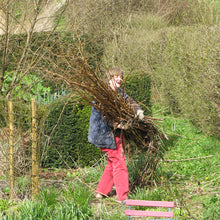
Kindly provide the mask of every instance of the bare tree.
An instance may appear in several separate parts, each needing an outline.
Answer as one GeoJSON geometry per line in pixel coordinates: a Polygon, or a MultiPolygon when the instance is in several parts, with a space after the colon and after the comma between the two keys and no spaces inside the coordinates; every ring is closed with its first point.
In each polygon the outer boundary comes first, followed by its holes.
{"type": "MultiPolygon", "coordinates": [[[[24,93],[28,93],[38,83],[45,79],[42,73],[43,65],[43,59],[47,51],[47,47],[53,47],[53,42],[55,33],[60,23],[63,14],[69,1],[61,0],[60,1],[54,0],[3,0],[0,3],[0,86],[0,109],[1,114],[0,121],[0,161],[2,162],[7,161],[1,166],[3,175],[7,175],[9,164],[9,159],[8,145],[6,143],[10,136],[7,128],[8,126],[8,119],[7,108],[4,104],[4,100],[7,99],[11,100],[23,91],[24,93]],[[23,83],[28,80],[28,83],[23,83]]],[[[27,146],[24,143],[24,132],[18,123],[15,124],[14,131],[15,139],[16,139],[14,152],[10,152],[10,155],[15,155],[15,164],[10,163],[13,173],[9,174],[14,178],[14,175],[18,175],[25,171],[25,166],[18,162],[19,157],[26,158],[22,153],[27,146]]],[[[23,112],[18,112],[18,114],[13,112],[16,122],[23,119],[21,119],[23,112]]],[[[25,103],[21,102],[17,102],[16,107],[20,108],[25,103]]],[[[27,130],[28,136],[30,136],[30,131],[27,130]]],[[[12,185],[15,183],[11,180],[12,185]]],[[[28,140],[28,145],[30,144],[28,140]]]]}
{"type": "MultiPolygon", "coordinates": [[[[43,50],[48,40],[55,31],[59,24],[62,15],[66,8],[68,1],[62,0],[63,1],[47,0],[36,0],[34,1],[30,0],[24,1],[8,0],[10,1],[3,0],[0,6],[0,42],[2,49],[1,60],[0,83],[0,94],[6,97],[10,97],[13,92],[16,96],[16,88],[22,80],[26,76],[32,72],[32,74],[42,58],[44,54],[43,50]],[[40,32],[45,34],[44,39],[41,39],[35,35],[40,32]]],[[[38,82],[33,81],[33,85],[28,85],[31,87],[38,82]]]]}

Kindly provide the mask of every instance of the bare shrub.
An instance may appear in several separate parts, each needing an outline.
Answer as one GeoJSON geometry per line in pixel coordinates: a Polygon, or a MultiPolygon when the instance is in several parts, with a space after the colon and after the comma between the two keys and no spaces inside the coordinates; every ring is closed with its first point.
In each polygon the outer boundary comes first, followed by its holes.
{"type": "Polygon", "coordinates": [[[219,69],[219,55],[220,43],[219,38],[220,30],[218,26],[210,27],[203,26],[199,27],[189,27],[174,29],[169,29],[171,30],[162,36],[164,37],[153,43],[149,50],[148,62],[152,69],[152,79],[154,86],[154,92],[160,102],[174,114],[179,113],[191,119],[196,124],[200,126],[203,131],[209,134],[213,134],[219,136],[219,125],[220,119],[219,115],[220,111],[219,94],[219,80],[220,76],[219,69]]]}
{"type": "Polygon", "coordinates": [[[168,21],[159,16],[142,13],[134,15],[132,15],[127,29],[118,30],[117,35],[110,41],[105,40],[105,52],[103,57],[103,61],[106,66],[114,65],[123,67],[128,73],[133,74],[137,72],[144,72],[152,77],[152,91],[154,103],[162,103],[165,108],[168,108],[171,113],[178,113],[189,118],[198,125],[208,134],[219,135],[219,59],[219,25],[210,26],[168,27],[168,21]]]}
{"type": "MultiPolygon", "coordinates": [[[[15,140],[14,147],[15,145],[14,157],[15,161],[14,162],[15,176],[20,176],[25,174],[29,172],[31,167],[30,147],[31,141],[31,134],[29,131],[24,133],[24,132],[16,130],[14,130],[14,135],[15,133],[14,140],[15,140]]],[[[1,165],[0,163],[1,171],[1,175],[6,176],[8,175],[9,165],[9,150],[8,152],[9,146],[9,129],[5,127],[0,129],[0,157],[1,165]]]]}
{"type": "Polygon", "coordinates": [[[168,20],[171,25],[186,25],[201,24],[212,25],[218,22],[218,9],[217,2],[206,0],[197,1],[183,0],[155,0],[157,1],[152,1],[152,11],[168,20]]]}

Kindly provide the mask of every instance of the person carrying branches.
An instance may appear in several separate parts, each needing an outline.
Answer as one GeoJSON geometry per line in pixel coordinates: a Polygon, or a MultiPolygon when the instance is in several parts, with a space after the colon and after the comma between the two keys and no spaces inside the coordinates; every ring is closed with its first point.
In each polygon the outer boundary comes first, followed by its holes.
{"type": "MultiPolygon", "coordinates": [[[[129,188],[129,177],[127,168],[126,163],[124,150],[125,146],[125,137],[122,131],[127,129],[128,124],[115,122],[111,120],[111,118],[106,116],[108,113],[103,110],[103,112],[98,111],[93,105],[92,107],[90,119],[90,123],[88,137],[89,142],[96,146],[101,148],[101,151],[108,155],[107,164],[97,187],[96,191],[97,193],[96,198],[99,199],[104,196],[108,196],[112,189],[113,185],[115,185],[117,197],[117,202],[122,202],[128,198],[129,188]]],[[[124,101],[129,104],[134,111],[139,121],[140,120],[144,120],[144,112],[136,102],[125,93],[121,90],[121,86],[123,79],[123,71],[118,68],[112,68],[107,70],[105,74],[109,88],[109,93],[113,94],[117,100],[118,96],[123,97],[124,101]]]]}

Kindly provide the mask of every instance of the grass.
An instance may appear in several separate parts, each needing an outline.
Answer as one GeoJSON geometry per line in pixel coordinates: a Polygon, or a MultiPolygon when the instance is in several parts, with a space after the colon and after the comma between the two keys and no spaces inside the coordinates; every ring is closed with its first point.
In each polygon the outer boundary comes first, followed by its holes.
{"type": "MultiPolygon", "coordinates": [[[[219,175],[220,171],[219,166],[220,156],[219,152],[220,148],[220,141],[216,138],[207,136],[198,129],[193,126],[189,121],[184,119],[166,118],[164,122],[164,130],[166,130],[170,140],[165,143],[168,149],[169,149],[159,167],[161,174],[162,183],[169,189],[169,195],[172,195],[178,205],[179,212],[183,219],[187,216],[193,219],[218,219],[220,215],[218,208],[216,210],[218,216],[212,217],[212,212],[219,202],[219,188],[220,182],[219,175]],[[206,209],[207,204],[214,209],[206,209]],[[209,218],[204,216],[209,215],[209,218]]],[[[160,186],[159,188],[161,191],[164,187],[160,186]]],[[[166,193],[163,194],[167,197],[166,193]]]]}
{"type": "MultiPolygon", "coordinates": [[[[207,136],[185,119],[166,117],[163,123],[163,129],[169,138],[165,143],[165,146],[168,150],[157,169],[157,173],[160,177],[160,181],[154,183],[154,187],[147,186],[142,188],[136,187],[134,191],[130,193],[130,199],[159,200],[163,200],[174,201],[176,206],[174,210],[174,215],[176,219],[206,219],[213,220],[220,219],[220,206],[219,187],[220,183],[219,174],[219,160],[220,155],[219,151],[220,143],[218,139],[207,136]]],[[[95,167],[89,167],[70,172],[69,170],[60,170],[68,175],[56,185],[56,178],[51,180],[51,184],[42,181],[40,196],[33,201],[27,199],[20,202],[10,202],[8,199],[0,200],[0,209],[2,213],[2,219],[127,219],[122,212],[126,208],[115,202],[115,198],[107,198],[100,201],[96,201],[94,190],[102,173],[102,169],[106,162],[103,162],[95,167]]],[[[55,170],[54,175],[58,176],[59,171],[55,170]]],[[[51,173],[54,171],[48,170],[47,172],[51,173]]]]}
{"type": "Polygon", "coordinates": [[[171,171],[177,175],[182,176],[186,179],[194,178],[203,181],[214,181],[219,170],[218,162],[220,158],[220,156],[218,153],[220,149],[219,143],[220,143],[218,139],[204,135],[203,133],[191,125],[189,121],[185,120],[167,118],[169,119],[165,119],[165,126],[172,128],[169,132],[170,140],[166,144],[169,150],[164,158],[165,162],[160,165],[167,167],[165,168],[171,171]]]}

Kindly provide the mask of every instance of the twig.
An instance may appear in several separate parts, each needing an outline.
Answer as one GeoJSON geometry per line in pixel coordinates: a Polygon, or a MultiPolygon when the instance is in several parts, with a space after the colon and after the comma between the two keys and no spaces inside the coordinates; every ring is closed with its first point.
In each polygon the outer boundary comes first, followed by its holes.
{"type": "Polygon", "coordinates": [[[194,158],[190,158],[177,160],[162,160],[165,162],[178,162],[187,161],[201,159],[209,158],[214,156],[215,155],[211,155],[207,156],[194,158]]]}

